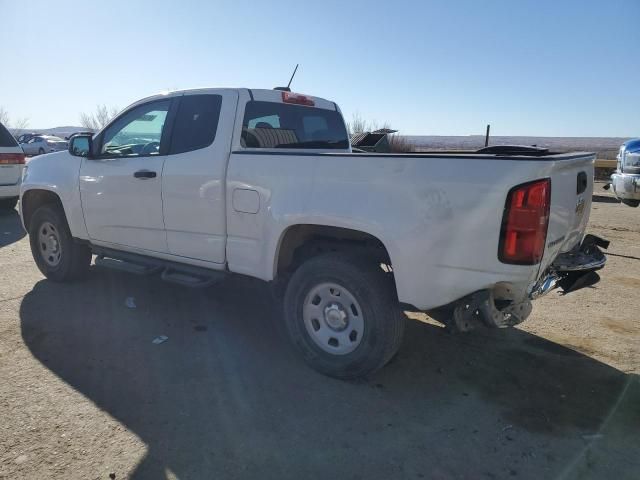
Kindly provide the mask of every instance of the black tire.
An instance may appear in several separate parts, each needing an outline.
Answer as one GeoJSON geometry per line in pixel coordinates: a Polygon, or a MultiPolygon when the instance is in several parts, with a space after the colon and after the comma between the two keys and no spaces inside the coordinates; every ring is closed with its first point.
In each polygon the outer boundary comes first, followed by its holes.
{"type": "Polygon", "coordinates": [[[33,257],[39,269],[48,279],[59,282],[71,281],[82,278],[88,270],[91,260],[91,252],[88,246],[76,242],[71,235],[64,213],[60,207],[52,205],[44,205],[34,212],[30,222],[29,229],[30,244],[33,257]],[[60,250],[59,264],[51,266],[43,257],[39,243],[39,234],[46,222],[55,228],[60,250]]]}
{"type": "Polygon", "coordinates": [[[42,148],[41,147],[38,151],[38,154],[41,155],[45,153],[44,149],[42,148]]]}
{"type": "Polygon", "coordinates": [[[0,199],[0,209],[4,212],[12,210],[14,210],[17,204],[18,199],[17,197],[15,198],[10,198],[0,199]]]}
{"type": "Polygon", "coordinates": [[[374,260],[353,255],[337,253],[328,253],[307,260],[294,273],[288,283],[284,299],[284,310],[285,322],[290,339],[308,364],[316,370],[326,375],[341,379],[354,379],[368,375],[382,367],[396,354],[402,341],[406,319],[399,305],[392,275],[384,272],[374,260]],[[303,309],[306,297],[313,288],[326,282],[337,284],[347,289],[360,306],[364,320],[364,332],[359,344],[352,352],[339,355],[330,353],[320,348],[308,332],[303,316],[303,309]]]}

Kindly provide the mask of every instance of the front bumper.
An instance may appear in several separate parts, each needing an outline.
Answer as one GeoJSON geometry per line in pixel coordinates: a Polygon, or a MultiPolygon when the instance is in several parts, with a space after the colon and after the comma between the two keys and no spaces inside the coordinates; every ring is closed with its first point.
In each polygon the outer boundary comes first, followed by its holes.
{"type": "Polygon", "coordinates": [[[532,310],[531,301],[544,295],[557,288],[561,288],[565,294],[593,285],[601,279],[596,271],[604,267],[607,258],[599,248],[607,248],[610,242],[593,235],[586,235],[580,245],[569,252],[559,255],[530,291],[528,297],[521,301],[517,302],[496,297],[496,289],[486,289],[475,292],[446,306],[427,312],[430,316],[443,323],[452,330],[466,331],[481,327],[501,328],[519,324],[529,316],[532,310]]]}
{"type": "Polygon", "coordinates": [[[640,174],[618,173],[611,174],[611,183],[614,192],[617,197],[622,200],[635,200],[640,201],[640,174]]]}

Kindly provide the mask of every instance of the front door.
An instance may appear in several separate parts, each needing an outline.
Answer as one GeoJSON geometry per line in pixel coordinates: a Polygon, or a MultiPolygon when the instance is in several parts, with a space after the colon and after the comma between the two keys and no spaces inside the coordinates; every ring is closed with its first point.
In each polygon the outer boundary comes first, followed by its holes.
{"type": "Polygon", "coordinates": [[[149,102],[131,108],[116,119],[94,140],[96,144],[93,157],[83,159],[80,174],[80,190],[85,221],[89,236],[94,242],[164,253],[168,252],[162,212],[162,175],[167,139],[165,126],[172,100],[163,99],[149,102]]]}

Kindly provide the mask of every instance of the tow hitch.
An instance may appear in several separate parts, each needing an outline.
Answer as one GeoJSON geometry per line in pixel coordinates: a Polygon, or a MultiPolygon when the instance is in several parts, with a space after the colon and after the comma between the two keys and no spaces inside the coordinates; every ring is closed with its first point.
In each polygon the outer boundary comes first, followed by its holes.
{"type": "Polygon", "coordinates": [[[545,274],[532,290],[530,298],[535,299],[558,287],[563,290],[564,295],[580,289],[594,285],[601,279],[596,271],[602,269],[606,262],[606,257],[600,248],[607,249],[610,242],[594,235],[588,234],[584,238],[581,244],[569,252],[559,255],[554,261],[545,274]]]}

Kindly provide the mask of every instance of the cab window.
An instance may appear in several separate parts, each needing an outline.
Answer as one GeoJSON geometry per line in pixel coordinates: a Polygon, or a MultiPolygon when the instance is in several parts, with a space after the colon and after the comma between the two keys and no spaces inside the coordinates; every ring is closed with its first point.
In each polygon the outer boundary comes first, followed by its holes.
{"type": "Polygon", "coordinates": [[[161,142],[167,116],[171,102],[170,100],[162,100],[140,105],[125,113],[111,124],[104,132],[99,152],[100,156],[116,157],[123,156],[127,157],[159,155],[161,142]]]}
{"type": "Polygon", "coordinates": [[[178,154],[205,148],[212,144],[215,138],[218,125],[222,101],[222,95],[202,94],[195,95],[185,95],[181,97],[173,128],[169,154],[178,154]]]}
{"type": "Polygon", "coordinates": [[[338,111],[304,106],[262,101],[248,101],[245,108],[241,140],[241,146],[251,148],[294,148],[317,149],[345,149],[349,147],[349,142],[344,122],[338,111]]]}

